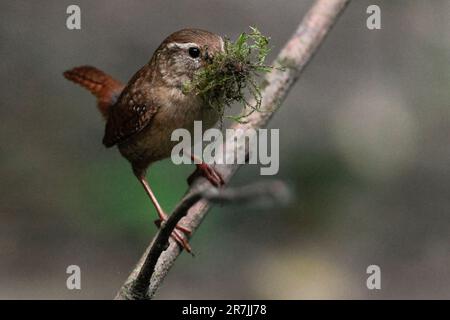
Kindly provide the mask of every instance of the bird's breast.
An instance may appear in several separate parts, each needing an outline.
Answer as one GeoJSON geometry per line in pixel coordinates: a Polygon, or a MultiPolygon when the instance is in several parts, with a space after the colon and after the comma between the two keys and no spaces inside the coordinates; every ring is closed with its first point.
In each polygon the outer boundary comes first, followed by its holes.
{"type": "Polygon", "coordinates": [[[121,153],[129,160],[133,163],[140,163],[140,167],[146,167],[152,162],[169,157],[174,146],[180,142],[171,140],[172,131],[181,128],[187,129],[193,138],[194,121],[202,121],[202,126],[204,130],[213,126],[219,120],[219,115],[217,111],[206,105],[199,97],[193,96],[185,95],[178,89],[173,89],[168,92],[160,102],[159,108],[154,117],[146,127],[123,144],[119,146],[121,153]]]}

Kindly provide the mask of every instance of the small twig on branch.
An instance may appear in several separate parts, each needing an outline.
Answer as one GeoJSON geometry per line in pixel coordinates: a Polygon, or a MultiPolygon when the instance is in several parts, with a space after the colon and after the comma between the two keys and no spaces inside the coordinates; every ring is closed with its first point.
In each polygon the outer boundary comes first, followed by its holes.
{"type": "Polygon", "coordinates": [[[280,181],[276,181],[268,183],[256,183],[236,188],[219,189],[215,188],[208,188],[201,193],[203,199],[215,204],[227,204],[229,203],[234,205],[239,204],[254,204],[263,203],[265,208],[269,208],[271,206],[275,206],[286,205],[290,199],[290,192],[284,183],[280,181]]]}
{"type": "MultiPolygon", "coordinates": [[[[317,0],[308,12],[296,31],[279,54],[274,63],[274,67],[285,67],[284,71],[279,68],[274,68],[265,78],[265,86],[261,93],[262,95],[261,112],[252,113],[247,119],[246,123],[233,124],[232,129],[242,129],[242,133],[249,129],[256,129],[265,127],[275,112],[284,100],[292,86],[321,44],[349,0],[317,0]]],[[[210,207],[210,202],[215,201],[211,185],[204,179],[198,179],[191,187],[184,198],[176,208],[169,219],[157,234],[131,274],[117,294],[116,299],[145,299],[152,298],[180,253],[180,247],[174,242],[170,242],[169,246],[166,248],[170,235],[177,222],[182,218],[182,223],[193,231],[197,229],[210,207]]],[[[241,166],[238,164],[216,166],[227,183],[241,166]]],[[[226,143],[225,148],[225,156],[236,153],[227,151],[231,147],[235,148],[234,144],[226,143]]],[[[221,194],[220,201],[224,201],[228,198],[221,194]]],[[[236,147],[245,150],[245,143],[236,147]]],[[[228,161],[225,163],[237,163],[234,161],[228,161]]]]}

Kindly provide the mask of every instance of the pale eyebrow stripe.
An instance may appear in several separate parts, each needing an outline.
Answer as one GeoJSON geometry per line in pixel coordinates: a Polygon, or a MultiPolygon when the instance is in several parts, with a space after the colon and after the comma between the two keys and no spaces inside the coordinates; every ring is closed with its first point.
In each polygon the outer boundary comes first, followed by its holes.
{"type": "Polygon", "coordinates": [[[182,49],[186,49],[190,47],[200,47],[195,43],[182,43],[172,42],[168,44],[167,47],[171,49],[172,48],[176,47],[182,49]]]}

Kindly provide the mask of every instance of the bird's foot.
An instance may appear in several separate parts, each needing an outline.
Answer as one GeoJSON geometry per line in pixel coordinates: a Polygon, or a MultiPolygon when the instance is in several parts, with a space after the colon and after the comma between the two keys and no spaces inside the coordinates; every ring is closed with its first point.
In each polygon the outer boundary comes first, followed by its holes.
{"type": "MultiPolygon", "coordinates": [[[[191,247],[188,241],[185,236],[186,235],[190,236],[193,232],[191,230],[185,227],[178,224],[177,224],[171,235],[171,238],[175,240],[176,242],[177,243],[189,253],[193,255],[194,255],[191,247]]],[[[167,216],[162,217],[162,218],[155,220],[155,224],[159,229],[161,226],[162,221],[167,221],[167,216]]]]}
{"type": "Polygon", "coordinates": [[[187,181],[190,186],[197,177],[201,176],[205,177],[208,181],[216,187],[219,187],[225,184],[224,180],[220,173],[214,168],[206,163],[203,162],[199,164],[196,164],[197,167],[195,171],[188,177],[187,181]]]}

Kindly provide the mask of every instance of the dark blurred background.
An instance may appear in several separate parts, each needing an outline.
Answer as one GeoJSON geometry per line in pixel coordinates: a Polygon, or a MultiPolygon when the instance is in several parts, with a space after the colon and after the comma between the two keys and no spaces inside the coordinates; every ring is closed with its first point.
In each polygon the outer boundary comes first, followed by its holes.
{"type": "MultiPolygon", "coordinates": [[[[353,298],[450,298],[449,212],[450,208],[450,18],[450,0],[418,1],[353,1],[343,15],[271,123],[271,128],[280,128],[280,172],[276,178],[285,180],[294,190],[294,200],[287,208],[262,211],[258,208],[231,206],[213,209],[191,241],[197,257],[183,253],[156,297],[169,299],[198,298],[268,299],[353,298]],[[366,27],[366,7],[378,3],[382,14],[382,30],[369,31],[366,27]],[[369,291],[366,287],[366,267],[372,264],[381,266],[382,290],[369,291]]],[[[313,1],[206,1],[2,1],[0,5],[1,100],[0,155],[0,298],[87,298],[112,299],[156,231],[153,221],[157,215],[127,164],[116,150],[105,149],[101,143],[104,126],[91,95],[63,78],[61,72],[74,66],[91,64],[125,81],[147,62],[158,45],[169,33],[185,27],[199,27],[233,38],[253,25],[272,38],[272,60],[294,30],[313,1]],[[73,264],[80,265],[82,274],[82,290],[69,291],[66,287],[66,267],[73,264]],[[66,28],[66,7],[77,3],[81,8],[82,30],[72,31],[66,28]]],[[[174,166],[169,159],[152,166],[148,176],[165,210],[170,212],[187,187],[185,180],[194,166],[174,166]]],[[[235,186],[274,178],[260,176],[258,166],[246,165],[232,181],[235,186]]]]}

